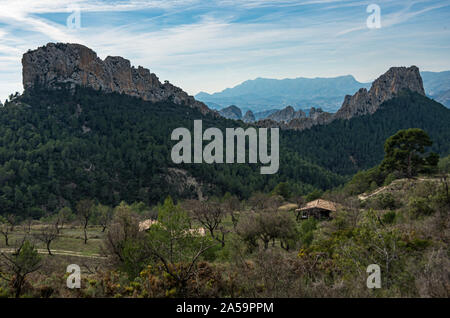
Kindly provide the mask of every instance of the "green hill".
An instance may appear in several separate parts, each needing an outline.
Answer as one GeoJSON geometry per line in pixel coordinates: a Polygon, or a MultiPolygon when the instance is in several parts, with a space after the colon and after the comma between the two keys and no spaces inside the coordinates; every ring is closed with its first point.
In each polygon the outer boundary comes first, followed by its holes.
{"type": "Polygon", "coordinates": [[[337,120],[325,126],[316,126],[300,133],[293,131],[288,131],[283,134],[285,143],[290,144],[292,151],[334,172],[345,175],[352,174],[360,170],[372,167],[380,163],[384,155],[383,145],[385,140],[399,130],[410,128],[420,128],[426,131],[434,142],[431,149],[441,155],[448,155],[450,151],[450,109],[420,94],[408,92],[403,92],[399,96],[384,103],[380,107],[374,114],[355,117],[349,120],[337,120]]]}
{"type": "Polygon", "coordinates": [[[407,93],[386,103],[374,115],[355,118],[348,121],[336,121],[326,126],[318,126],[304,132],[282,131],[280,135],[280,169],[276,175],[261,175],[258,164],[192,164],[174,165],[170,157],[170,151],[175,142],[170,140],[171,131],[178,127],[193,128],[193,119],[203,119],[203,129],[213,126],[222,129],[246,125],[241,122],[203,115],[197,110],[167,102],[153,103],[121,94],[106,94],[86,88],[78,88],[74,94],[64,91],[28,90],[0,108],[0,212],[38,217],[67,205],[72,206],[82,198],[93,198],[107,205],[116,205],[123,200],[130,202],[141,201],[147,204],[155,204],[170,195],[176,198],[195,197],[199,190],[206,196],[221,195],[229,192],[245,199],[257,191],[270,192],[281,182],[288,182],[294,195],[305,194],[315,189],[329,189],[345,182],[352,173],[378,164],[383,156],[383,144],[385,139],[400,129],[414,127],[425,129],[434,141],[433,150],[444,155],[450,152],[450,110],[423,96],[407,93]],[[196,181],[187,182],[170,175],[170,168],[178,168],[196,181]]]}
{"type": "Polygon", "coordinates": [[[240,164],[226,165],[222,164],[212,165],[202,164],[174,165],[170,157],[170,151],[175,142],[170,140],[171,132],[178,127],[192,128],[194,119],[202,119],[204,128],[212,126],[223,129],[244,124],[239,122],[202,115],[198,110],[170,103],[152,103],[121,94],[106,94],[86,88],[78,88],[74,94],[64,91],[29,90],[0,109],[0,212],[38,216],[66,205],[71,205],[83,198],[94,198],[105,204],[116,205],[122,200],[129,202],[140,201],[150,204],[158,203],[168,195],[175,197],[194,197],[197,191],[190,185],[179,185],[180,180],[168,178],[168,168],[173,167],[184,169],[201,185],[205,195],[220,195],[230,192],[244,198],[250,196],[253,191],[270,191],[281,181],[290,181],[298,193],[305,193],[315,188],[330,188],[343,182],[344,178],[303,159],[288,149],[281,148],[280,173],[269,176],[260,174],[258,165],[240,164]]]}

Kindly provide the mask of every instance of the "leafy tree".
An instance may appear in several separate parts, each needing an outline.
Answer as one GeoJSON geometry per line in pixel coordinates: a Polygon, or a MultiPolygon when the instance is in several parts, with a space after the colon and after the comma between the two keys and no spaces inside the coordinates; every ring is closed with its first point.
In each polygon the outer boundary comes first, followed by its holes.
{"type": "Polygon", "coordinates": [[[292,193],[291,187],[289,183],[287,182],[280,182],[275,188],[272,193],[276,195],[280,195],[281,196],[285,199],[289,199],[292,193]]]}
{"type": "Polygon", "coordinates": [[[237,232],[245,242],[247,242],[251,249],[258,246],[258,241],[262,241],[264,249],[269,248],[269,244],[272,240],[273,245],[276,239],[280,240],[281,247],[288,250],[294,244],[297,237],[297,231],[295,227],[295,222],[292,215],[287,212],[272,210],[264,210],[259,212],[252,212],[247,214],[240,222],[237,228],[237,232]]]}
{"type": "Polygon", "coordinates": [[[315,190],[309,193],[305,196],[305,201],[308,202],[318,199],[323,195],[323,191],[319,190],[320,189],[315,189],[315,190]]]}
{"type": "Polygon", "coordinates": [[[450,173],[450,155],[442,158],[441,158],[438,164],[439,171],[443,174],[450,173]]]}
{"type": "Polygon", "coordinates": [[[187,282],[195,272],[196,268],[196,264],[200,257],[209,249],[218,244],[206,238],[196,231],[190,228],[190,221],[187,213],[182,209],[180,205],[175,205],[169,196],[160,207],[158,213],[158,223],[150,227],[148,231],[148,242],[151,252],[162,265],[166,273],[172,277],[178,284],[180,293],[184,295],[187,282]]]}
{"type": "Polygon", "coordinates": [[[126,273],[130,279],[134,279],[146,265],[150,256],[144,236],[144,233],[139,231],[139,222],[136,214],[129,205],[122,201],[114,210],[114,216],[108,229],[104,242],[104,250],[111,259],[113,263],[126,273]]]}
{"type": "Polygon", "coordinates": [[[34,246],[27,240],[23,240],[20,245],[15,252],[11,255],[7,255],[6,253],[0,252],[1,260],[3,264],[12,275],[11,279],[4,276],[1,277],[11,282],[15,293],[15,297],[17,298],[21,295],[22,289],[24,285],[26,277],[31,273],[36,272],[41,266],[41,258],[38,253],[34,246]]]}
{"type": "Polygon", "coordinates": [[[432,153],[427,156],[429,157],[424,157],[426,147],[430,147],[432,142],[427,133],[421,129],[411,128],[412,129],[401,130],[386,140],[384,148],[386,154],[382,164],[383,169],[390,172],[395,171],[399,171],[409,178],[412,178],[428,164],[432,166],[437,166],[436,154],[432,153]]]}

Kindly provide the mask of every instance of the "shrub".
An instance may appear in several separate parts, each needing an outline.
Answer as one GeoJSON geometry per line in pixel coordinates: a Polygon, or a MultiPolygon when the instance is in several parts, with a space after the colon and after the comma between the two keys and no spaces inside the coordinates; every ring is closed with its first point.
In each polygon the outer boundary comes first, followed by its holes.
{"type": "Polygon", "coordinates": [[[386,213],[382,216],[382,222],[386,224],[392,224],[395,220],[396,216],[396,212],[394,211],[390,211],[386,213]]]}
{"type": "Polygon", "coordinates": [[[423,216],[427,216],[433,214],[434,210],[428,205],[428,200],[424,198],[413,198],[415,197],[411,198],[408,205],[410,213],[411,213],[413,217],[417,218],[423,216]]]}
{"type": "Polygon", "coordinates": [[[398,205],[394,197],[391,193],[382,193],[384,194],[377,195],[375,200],[376,207],[380,209],[387,209],[392,210],[396,209],[398,205]]]}

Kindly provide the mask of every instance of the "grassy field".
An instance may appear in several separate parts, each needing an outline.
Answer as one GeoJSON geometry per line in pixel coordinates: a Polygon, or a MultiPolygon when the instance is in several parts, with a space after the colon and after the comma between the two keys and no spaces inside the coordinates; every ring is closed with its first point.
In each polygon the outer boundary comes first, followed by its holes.
{"type": "MultiPolygon", "coordinates": [[[[82,227],[69,227],[71,226],[62,228],[59,236],[51,244],[51,250],[56,252],[60,251],[71,252],[74,254],[85,256],[100,256],[102,243],[105,233],[103,233],[101,227],[93,226],[88,228],[88,239],[87,244],[84,244],[84,233],[82,227]]],[[[16,242],[18,242],[22,240],[24,236],[30,237],[38,250],[45,250],[46,248],[45,244],[33,237],[40,232],[40,225],[36,225],[32,227],[30,234],[29,232],[28,234],[22,226],[16,226],[13,231],[9,236],[9,247],[6,245],[3,237],[0,238],[0,249],[13,248],[16,242]]]]}

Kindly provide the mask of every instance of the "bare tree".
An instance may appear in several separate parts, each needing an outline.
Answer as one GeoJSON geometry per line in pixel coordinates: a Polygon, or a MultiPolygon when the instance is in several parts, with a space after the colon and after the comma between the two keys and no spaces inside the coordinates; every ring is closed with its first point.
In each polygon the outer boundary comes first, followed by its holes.
{"type": "Polygon", "coordinates": [[[122,202],[118,207],[116,207],[113,219],[105,237],[103,251],[106,255],[110,256],[114,264],[119,265],[123,264],[125,261],[124,248],[128,242],[133,242],[134,246],[139,244],[135,243],[142,241],[146,233],[139,231],[139,225],[138,216],[131,210],[129,206],[122,202]]]}
{"type": "Polygon", "coordinates": [[[23,223],[22,224],[25,233],[29,234],[31,233],[31,229],[33,224],[33,219],[29,217],[30,218],[25,219],[23,223]]]}
{"type": "Polygon", "coordinates": [[[11,227],[7,219],[3,217],[0,216],[0,232],[4,237],[6,246],[9,246],[9,236],[11,231],[11,227]]]}
{"type": "Polygon", "coordinates": [[[61,229],[63,229],[64,225],[68,222],[70,217],[72,214],[72,212],[70,208],[69,207],[65,207],[61,209],[55,217],[55,227],[57,234],[60,234],[61,229]]]}
{"type": "Polygon", "coordinates": [[[198,202],[196,206],[194,206],[191,212],[194,219],[203,225],[209,232],[212,238],[216,240],[221,243],[222,247],[226,246],[225,245],[225,236],[228,231],[225,228],[222,224],[222,221],[225,215],[225,211],[221,204],[216,202],[198,202]]]}
{"type": "Polygon", "coordinates": [[[76,208],[79,217],[82,223],[82,224],[84,231],[84,244],[87,244],[88,238],[87,234],[87,230],[88,224],[93,212],[94,203],[93,201],[88,199],[85,199],[78,202],[76,208]]]}
{"type": "Polygon", "coordinates": [[[7,220],[10,225],[10,229],[12,233],[13,232],[15,227],[18,223],[18,218],[13,214],[8,214],[6,217],[7,220]]]}
{"type": "Polygon", "coordinates": [[[55,227],[51,226],[45,226],[47,227],[43,227],[39,233],[35,235],[36,239],[44,243],[46,246],[49,255],[53,255],[51,252],[50,246],[53,241],[58,238],[58,233],[55,227]]]}
{"type": "Polygon", "coordinates": [[[283,197],[282,197],[278,195],[270,195],[262,193],[258,193],[253,194],[248,200],[248,205],[255,210],[264,210],[273,209],[275,210],[281,205],[283,201],[283,197]]]}
{"type": "Polygon", "coordinates": [[[96,208],[97,219],[98,223],[102,226],[102,232],[105,232],[106,229],[109,225],[112,219],[113,213],[113,209],[110,207],[105,205],[99,204],[96,208]]]}
{"type": "Polygon", "coordinates": [[[26,277],[31,273],[37,271],[40,267],[41,258],[33,245],[29,241],[24,239],[14,253],[10,255],[2,252],[0,254],[0,260],[2,264],[10,273],[12,277],[8,277],[2,274],[1,275],[2,278],[8,281],[10,281],[15,293],[16,298],[20,297],[25,281],[26,277]]]}
{"type": "Polygon", "coordinates": [[[239,211],[241,208],[241,203],[237,196],[231,196],[231,194],[227,193],[223,198],[222,206],[223,206],[227,213],[229,213],[231,217],[234,229],[236,229],[239,219],[240,212],[239,211]]]}

